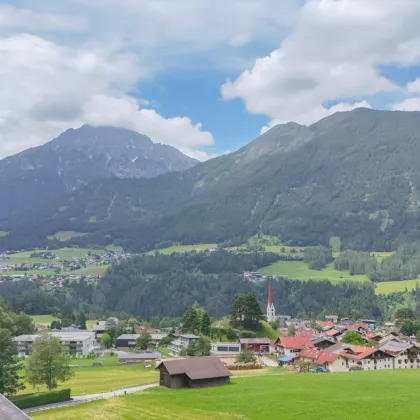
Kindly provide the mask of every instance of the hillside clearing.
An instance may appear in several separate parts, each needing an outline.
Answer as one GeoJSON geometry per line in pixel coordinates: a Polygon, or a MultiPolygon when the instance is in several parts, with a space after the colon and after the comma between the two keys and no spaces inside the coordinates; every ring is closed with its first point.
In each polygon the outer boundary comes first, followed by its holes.
{"type": "Polygon", "coordinates": [[[73,274],[86,275],[90,275],[103,276],[108,268],[109,268],[109,265],[91,265],[84,268],[79,269],[71,272],[73,274]]]}
{"type": "Polygon", "coordinates": [[[2,231],[0,231],[0,237],[4,237],[8,235],[8,232],[2,231]]]}
{"type": "Polygon", "coordinates": [[[148,252],[148,254],[153,254],[156,252],[167,255],[175,253],[180,253],[192,251],[205,251],[209,249],[216,248],[218,244],[198,244],[194,245],[175,245],[167,248],[159,249],[148,252]]]}
{"type": "Polygon", "coordinates": [[[328,280],[332,283],[337,283],[343,281],[370,281],[367,275],[352,275],[347,271],[339,271],[334,269],[333,264],[328,265],[324,270],[312,270],[308,268],[307,264],[302,261],[279,261],[271,265],[263,268],[259,270],[260,273],[267,276],[281,276],[296,280],[305,281],[312,280],[317,281],[324,280],[328,280]]]}
{"type": "Polygon", "coordinates": [[[31,318],[32,318],[34,323],[36,324],[43,325],[50,325],[54,320],[58,320],[59,319],[51,315],[32,315],[31,318]]]}
{"type": "Polygon", "coordinates": [[[86,235],[86,233],[71,231],[59,231],[54,234],[47,237],[47,239],[51,240],[55,239],[61,241],[68,241],[68,240],[86,235]]]}
{"type": "Polygon", "coordinates": [[[329,374],[278,375],[232,379],[232,384],[220,387],[199,389],[169,390],[162,388],[154,388],[142,393],[86,404],[70,408],[49,411],[33,414],[33,419],[56,420],[78,420],[85,417],[94,420],[133,420],[142,418],[150,420],[167,419],[212,420],[242,419],[247,420],[266,420],[274,418],[296,420],[324,420],[327,412],[330,420],[358,420],[362,419],[381,420],[412,419],[417,418],[420,407],[417,392],[420,370],[390,370],[388,371],[369,371],[329,374]]]}
{"type": "Polygon", "coordinates": [[[420,279],[416,279],[412,280],[408,280],[396,281],[384,282],[376,283],[375,290],[376,294],[389,294],[393,292],[404,291],[406,290],[411,291],[415,289],[417,284],[420,284],[420,279]]]}

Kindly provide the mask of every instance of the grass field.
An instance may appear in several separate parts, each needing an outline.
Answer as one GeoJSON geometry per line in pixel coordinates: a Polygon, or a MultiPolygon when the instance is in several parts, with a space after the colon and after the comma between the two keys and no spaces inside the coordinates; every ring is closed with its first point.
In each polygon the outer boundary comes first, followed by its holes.
{"type": "Polygon", "coordinates": [[[400,291],[405,291],[406,288],[409,291],[416,289],[416,284],[420,284],[420,279],[414,279],[416,280],[411,280],[395,281],[376,283],[375,293],[380,294],[389,294],[393,292],[400,291]]]}
{"type": "Polygon", "coordinates": [[[307,264],[302,261],[279,261],[258,271],[262,274],[265,275],[275,276],[274,275],[287,277],[292,280],[298,280],[303,281],[314,280],[314,281],[327,279],[332,283],[348,280],[353,281],[370,281],[366,275],[356,275],[352,276],[346,271],[339,271],[334,269],[332,263],[326,268],[322,270],[312,270],[308,268],[307,264]]]}
{"type": "Polygon", "coordinates": [[[56,420],[77,420],[84,418],[95,420],[134,420],[138,419],[157,420],[226,420],[230,419],[257,420],[283,419],[292,420],[324,420],[326,416],[331,420],[393,420],[416,419],[420,410],[420,401],[418,397],[419,370],[391,370],[387,371],[370,371],[330,374],[298,374],[233,379],[231,385],[212,388],[175,390],[169,390],[162,388],[154,388],[142,393],[95,402],[65,409],[42,412],[32,415],[33,419],[56,420]]]}
{"type": "Polygon", "coordinates": [[[86,233],[77,232],[73,231],[59,231],[54,234],[47,237],[49,240],[56,239],[60,241],[65,241],[69,240],[73,238],[80,237],[86,235],[86,233]]]}
{"type": "Polygon", "coordinates": [[[0,231],[0,237],[4,237],[7,236],[8,232],[2,231],[0,231]]]}
{"type": "Polygon", "coordinates": [[[177,245],[166,248],[155,250],[148,252],[148,254],[153,254],[156,252],[160,252],[158,253],[169,255],[169,254],[186,252],[191,251],[204,251],[211,248],[216,248],[218,244],[199,244],[195,245],[177,245]]]}
{"type": "Polygon", "coordinates": [[[80,268],[82,269],[72,271],[72,274],[88,275],[92,275],[103,276],[108,268],[109,268],[109,265],[103,265],[99,266],[95,265],[90,265],[92,266],[88,266],[85,268],[80,268]]]}
{"type": "MultiPolygon", "coordinates": [[[[122,366],[117,365],[118,360],[115,356],[111,358],[100,358],[92,360],[75,359],[70,362],[75,365],[89,366],[89,367],[73,368],[75,376],[65,383],[60,385],[58,389],[70,388],[73,395],[81,395],[87,391],[89,394],[107,392],[117,388],[128,387],[132,387],[144,384],[158,382],[158,372],[151,368],[147,369],[141,364],[137,364],[122,366]],[[90,367],[92,362],[99,362],[103,363],[103,367],[90,367]]],[[[21,393],[29,393],[35,391],[29,384],[26,390],[21,391],[21,393]]],[[[40,392],[47,391],[41,387],[40,392]]]]}
{"type": "Polygon", "coordinates": [[[52,321],[57,320],[59,319],[51,315],[33,315],[31,316],[35,324],[46,325],[50,325],[52,321]]]}

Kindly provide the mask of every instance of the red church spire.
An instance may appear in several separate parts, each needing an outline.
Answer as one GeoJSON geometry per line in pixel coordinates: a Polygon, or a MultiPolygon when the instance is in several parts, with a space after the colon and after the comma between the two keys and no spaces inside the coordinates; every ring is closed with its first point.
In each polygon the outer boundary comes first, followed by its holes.
{"type": "Polygon", "coordinates": [[[273,299],[272,288],[271,284],[269,284],[268,297],[268,306],[274,305],[273,304],[273,299]]]}

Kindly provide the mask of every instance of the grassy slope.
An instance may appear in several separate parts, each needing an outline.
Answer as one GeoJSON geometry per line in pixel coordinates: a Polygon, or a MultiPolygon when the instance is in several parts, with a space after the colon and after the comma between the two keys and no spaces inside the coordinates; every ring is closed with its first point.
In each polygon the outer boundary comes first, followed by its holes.
{"type": "Polygon", "coordinates": [[[5,237],[8,233],[9,232],[1,231],[0,232],[0,237],[5,237]]]}
{"type": "Polygon", "coordinates": [[[359,275],[351,276],[348,272],[335,270],[332,263],[326,268],[322,270],[312,270],[302,261],[279,261],[271,265],[260,270],[261,274],[266,275],[274,275],[285,276],[291,279],[294,279],[302,281],[315,280],[329,280],[333,283],[335,283],[346,280],[355,281],[370,281],[368,277],[364,275],[359,275]]]}
{"type": "Polygon", "coordinates": [[[221,420],[232,419],[257,420],[279,419],[298,420],[324,420],[327,416],[329,420],[358,420],[362,419],[379,420],[416,419],[420,410],[420,401],[417,396],[418,383],[420,379],[420,370],[373,371],[332,374],[320,374],[284,375],[233,379],[231,385],[213,388],[199,389],[171,390],[156,388],[143,393],[82,405],[67,409],[49,411],[33,414],[33,419],[58,420],[77,420],[81,418],[114,420],[157,419],[221,420]]]}
{"type": "Polygon", "coordinates": [[[110,265],[104,265],[100,266],[92,265],[90,266],[85,267],[87,268],[80,268],[82,269],[72,271],[71,274],[90,275],[94,275],[103,276],[110,265]]]}
{"type": "Polygon", "coordinates": [[[60,241],[65,241],[69,240],[73,238],[84,236],[87,234],[85,233],[78,232],[72,231],[60,231],[58,232],[57,232],[53,235],[48,236],[48,239],[56,239],[60,241]]]}
{"type": "Polygon", "coordinates": [[[195,245],[177,245],[166,248],[151,251],[147,254],[153,254],[156,252],[167,255],[179,252],[186,252],[195,250],[196,251],[204,251],[211,248],[216,248],[218,244],[199,244],[195,245]]]}
{"type": "Polygon", "coordinates": [[[396,291],[403,291],[407,288],[408,291],[414,290],[416,288],[416,284],[420,284],[420,279],[411,280],[395,281],[377,283],[376,285],[375,292],[378,294],[389,294],[396,291]]]}
{"type": "Polygon", "coordinates": [[[262,328],[258,331],[257,335],[261,337],[266,337],[272,339],[276,339],[281,335],[279,331],[274,330],[268,322],[264,321],[260,321],[261,327],[262,328]]]}
{"type": "Polygon", "coordinates": [[[33,315],[31,316],[35,324],[48,325],[50,325],[52,321],[57,320],[59,319],[51,315],[33,315]]]}

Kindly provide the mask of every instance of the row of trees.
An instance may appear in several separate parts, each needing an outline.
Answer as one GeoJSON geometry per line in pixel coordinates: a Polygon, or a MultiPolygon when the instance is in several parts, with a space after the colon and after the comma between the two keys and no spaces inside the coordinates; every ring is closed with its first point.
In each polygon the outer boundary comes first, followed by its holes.
{"type": "Polygon", "coordinates": [[[332,250],[329,248],[322,246],[317,246],[315,247],[309,247],[305,249],[304,254],[304,262],[307,263],[310,269],[320,270],[324,268],[333,261],[332,250]]]}

